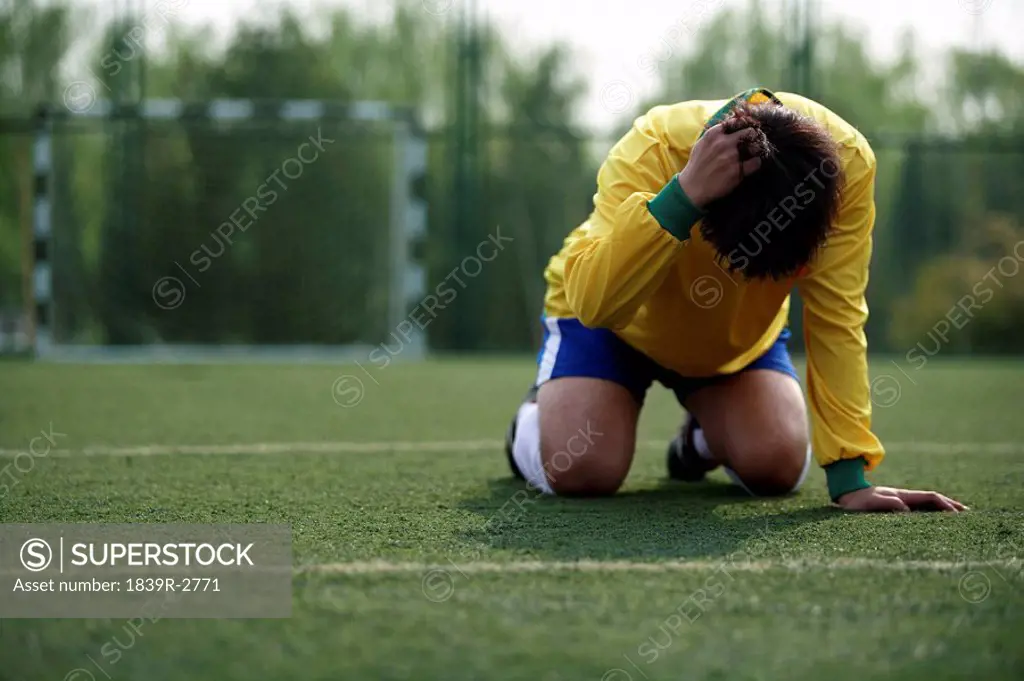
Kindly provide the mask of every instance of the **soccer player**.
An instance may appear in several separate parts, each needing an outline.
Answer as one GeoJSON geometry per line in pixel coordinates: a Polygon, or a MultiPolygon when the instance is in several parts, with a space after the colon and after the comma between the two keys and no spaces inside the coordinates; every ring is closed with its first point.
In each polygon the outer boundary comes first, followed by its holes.
{"type": "Polygon", "coordinates": [[[638,416],[648,389],[655,380],[674,392],[689,416],[668,450],[668,475],[675,480],[698,481],[720,465],[732,481],[754,495],[783,495],[799,488],[814,458],[825,469],[830,497],[838,506],[857,511],[965,510],[962,504],[941,494],[870,485],[864,473],[877,467],[885,452],[872,430],[864,326],[868,313],[865,301],[874,219],[875,158],[867,141],[856,129],[822,105],[798,95],[755,88],[726,101],[691,101],[653,108],[613,147],[599,172],[593,213],[571,233],[546,268],[545,334],[536,382],[509,427],[506,452],[513,473],[544,493],[571,496],[610,495],[620,488],[634,456],[638,416]],[[803,298],[809,411],[787,349],[789,296],[795,286],[803,298]]]}

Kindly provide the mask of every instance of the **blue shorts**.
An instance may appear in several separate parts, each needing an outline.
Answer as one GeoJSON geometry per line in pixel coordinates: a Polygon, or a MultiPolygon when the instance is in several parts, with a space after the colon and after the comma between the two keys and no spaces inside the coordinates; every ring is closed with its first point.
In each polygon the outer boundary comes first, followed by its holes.
{"type": "MultiPolygon", "coordinates": [[[[646,392],[655,380],[674,392],[681,405],[692,392],[727,379],[730,375],[707,377],[686,377],[667,369],[623,341],[610,330],[586,328],[576,318],[541,318],[544,323],[544,340],[538,358],[538,386],[548,380],[565,377],[586,377],[608,380],[627,388],[639,404],[643,404],[646,392]]],[[[737,373],[755,369],[768,369],[788,375],[799,381],[786,345],[792,333],[786,327],[771,347],[762,355],[737,373]]]]}

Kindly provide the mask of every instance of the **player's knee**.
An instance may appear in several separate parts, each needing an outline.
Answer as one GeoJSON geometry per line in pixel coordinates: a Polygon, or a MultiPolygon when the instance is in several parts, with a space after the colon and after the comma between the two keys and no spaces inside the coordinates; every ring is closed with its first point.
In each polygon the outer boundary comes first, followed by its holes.
{"type": "Polygon", "coordinates": [[[593,447],[579,455],[575,455],[564,448],[544,452],[544,469],[553,491],[560,496],[608,496],[614,494],[621,486],[626,476],[633,451],[626,451],[624,447],[605,447],[593,447]]]}
{"type": "Polygon", "coordinates": [[[772,436],[754,439],[741,445],[742,449],[731,461],[731,467],[751,493],[760,496],[778,496],[793,492],[803,476],[807,461],[808,439],[805,433],[780,433],[772,436]]]}
{"type": "Polygon", "coordinates": [[[584,472],[577,470],[572,473],[549,479],[553,492],[560,496],[594,497],[611,496],[615,494],[621,486],[624,480],[624,476],[618,476],[609,471],[584,472]]]}

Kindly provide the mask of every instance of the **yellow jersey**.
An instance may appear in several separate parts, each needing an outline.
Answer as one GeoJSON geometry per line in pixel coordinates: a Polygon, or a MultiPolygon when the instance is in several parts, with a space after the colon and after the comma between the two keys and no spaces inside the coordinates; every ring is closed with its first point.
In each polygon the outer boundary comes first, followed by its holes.
{"type": "MultiPolygon", "coordinates": [[[[698,222],[679,238],[657,221],[647,206],[687,164],[690,151],[710,121],[730,100],[685,102],[657,107],[636,119],[628,133],[615,144],[600,169],[592,214],[566,237],[563,246],[546,267],[545,315],[557,318],[576,318],[587,327],[611,329],[624,341],[663,366],[684,376],[705,377],[737,372],[767,351],[788,323],[791,290],[796,287],[804,302],[804,323],[807,358],[806,390],[810,409],[812,449],[822,467],[844,459],[863,458],[869,471],[884,457],[883,447],[872,431],[864,324],[869,314],[865,299],[875,214],[874,195],[876,160],[867,140],[856,129],[822,105],[796,94],[774,93],[783,105],[811,118],[826,128],[838,145],[844,177],[840,211],[824,248],[802,272],[788,280],[747,280],[722,268],[711,246],[701,238],[698,222]]],[[[793,195],[800,202],[801,192],[813,194],[815,178],[808,177],[793,195]]],[[[751,255],[758,237],[751,234],[751,255]]]]}

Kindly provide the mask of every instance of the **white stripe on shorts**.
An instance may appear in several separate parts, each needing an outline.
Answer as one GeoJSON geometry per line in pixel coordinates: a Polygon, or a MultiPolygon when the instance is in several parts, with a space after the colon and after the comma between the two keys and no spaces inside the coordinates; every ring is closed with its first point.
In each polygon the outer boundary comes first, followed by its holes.
{"type": "Polygon", "coordinates": [[[536,385],[539,386],[551,378],[555,365],[560,346],[561,340],[560,328],[558,325],[559,318],[545,317],[545,324],[548,330],[549,334],[546,340],[541,359],[537,378],[536,385]]]}

